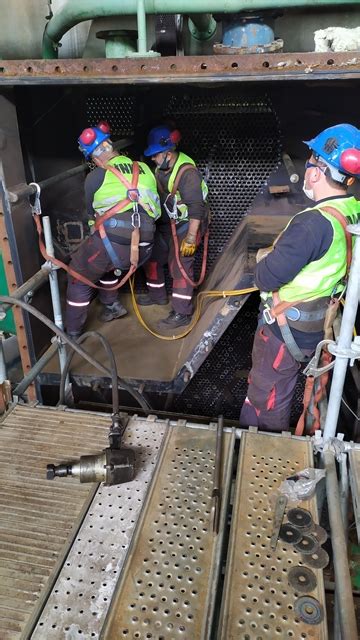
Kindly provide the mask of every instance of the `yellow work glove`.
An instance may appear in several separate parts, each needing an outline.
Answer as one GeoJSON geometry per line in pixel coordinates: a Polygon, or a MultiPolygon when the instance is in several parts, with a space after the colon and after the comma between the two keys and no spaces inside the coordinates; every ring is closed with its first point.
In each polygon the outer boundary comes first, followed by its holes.
{"type": "Polygon", "coordinates": [[[193,234],[189,234],[182,240],[180,248],[180,252],[183,257],[186,257],[193,256],[196,250],[196,236],[192,235],[193,234]]]}

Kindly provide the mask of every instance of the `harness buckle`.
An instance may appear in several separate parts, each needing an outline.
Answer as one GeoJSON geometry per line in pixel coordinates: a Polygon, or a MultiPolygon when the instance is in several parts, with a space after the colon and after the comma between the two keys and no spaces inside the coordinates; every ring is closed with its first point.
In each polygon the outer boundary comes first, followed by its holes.
{"type": "Polygon", "coordinates": [[[169,193],[165,200],[163,204],[165,210],[170,219],[177,221],[179,217],[178,213],[177,204],[177,199],[176,194],[173,198],[173,204],[172,209],[169,208],[167,204],[169,197],[173,197],[171,193],[169,193]]]}
{"type": "Polygon", "coordinates": [[[137,209],[135,210],[134,208],[134,210],[131,217],[131,222],[134,229],[142,227],[141,226],[141,220],[140,215],[137,209]]]}
{"type": "Polygon", "coordinates": [[[270,325],[274,323],[276,319],[272,316],[270,308],[264,308],[263,313],[263,318],[266,324],[270,325]]]}
{"type": "Polygon", "coordinates": [[[136,204],[139,200],[140,196],[139,190],[136,188],[129,188],[127,191],[127,198],[132,202],[136,202],[136,204]]]}
{"type": "Polygon", "coordinates": [[[294,322],[299,320],[301,316],[301,314],[300,310],[296,307],[290,307],[285,313],[286,318],[289,320],[294,322]]]}

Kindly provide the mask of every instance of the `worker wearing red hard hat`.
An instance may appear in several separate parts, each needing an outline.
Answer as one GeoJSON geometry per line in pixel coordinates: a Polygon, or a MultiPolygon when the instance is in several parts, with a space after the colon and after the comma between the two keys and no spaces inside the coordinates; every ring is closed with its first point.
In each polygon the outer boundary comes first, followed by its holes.
{"type": "Polygon", "coordinates": [[[125,316],[127,312],[118,299],[117,284],[122,273],[141,265],[150,257],[155,233],[155,221],[160,215],[160,202],[153,174],[145,163],[132,162],[127,156],[118,154],[112,145],[109,126],[101,121],[97,126],[86,128],[78,138],[79,148],[87,160],[92,160],[97,167],[87,175],[85,182],[85,192],[87,211],[92,223],[92,233],[73,255],[69,267],[71,273],[68,278],[66,314],[66,328],[69,335],[76,337],[81,334],[94,291],[90,283],[97,283],[102,310],[98,319],[105,322],[125,316]]]}
{"type": "Polygon", "coordinates": [[[259,255],[255,273],[255,281],[261,292],[261,318],[255,335],[248,391],[240,416],[241,425],[253,425],[265,430],[280,431],[289,429],[291,404],[301,364],[308,361],[313,354],[317,345],[324,338],[324,330],[331,322],[333,310],[337,308],[338,298],[344,290],[352,249],[351,235],[346,229],[347,225],[358,222],[360,218],[360,202],[348,192],[348,188],[360,175],[360,132],[355,126],[348,124],[339,124],[326,129],[306,143],[312,153],[306,162],[303,191],[313,204],[294,216],[272,246],[259,255]]]}
{"type": "Polygon", "coordinates": [[[206,200],[208,189],[193,160],[183,152],[176,150],[181,137],[179,131],[164,125],[155,127],[148,134],[148,145],[144,152],[145,156],[150,157],[155,162],[157,183],[162,206],[162,215],[158,222],[153,251],[150,259],[144,266],[148,293],[137,297],[139,305],[166,304],[168,300],[165,285],[164,265],[168,265],[172,283],[171,310],[169,315],[158,323],[158,328],[162,330],[173,329],[190,323],[193,311],[194,267],[195,254],[207,227],[208,211],[206,200]]]}

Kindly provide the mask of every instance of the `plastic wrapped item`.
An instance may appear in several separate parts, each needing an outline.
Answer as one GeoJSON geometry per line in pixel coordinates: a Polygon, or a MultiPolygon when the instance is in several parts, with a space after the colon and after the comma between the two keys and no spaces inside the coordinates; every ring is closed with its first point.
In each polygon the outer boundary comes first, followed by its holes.
{"type": "Polygon", "coordinates": [[[289,501],[296,502],[300,500],[305,500],[310,498],[314,495],[317,483],[323,478],[325,477],[325,470],[323,469],[305,468],[305,469],[292,476],[285,479],[281,484],[278,491],[287,497],[289,501]]]}

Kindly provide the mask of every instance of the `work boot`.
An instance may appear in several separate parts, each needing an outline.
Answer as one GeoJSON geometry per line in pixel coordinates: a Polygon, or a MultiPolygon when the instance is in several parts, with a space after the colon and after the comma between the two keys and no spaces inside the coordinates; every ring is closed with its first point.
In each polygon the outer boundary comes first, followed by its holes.
{"type": "Polygon", "coordinates": [[[110,305],[102,305],[103,307],[99,315],[98,314],[98,319],[102,322],[108,322],[122,317],[127,315],[127,311],[120,302],[121,301],[117,301],[110,305]]]}
{"type": "Polygon", "coordinates": [[[167,318],[163,319],[164,320],[159,321],[157,325],[160,330],[167,329],[173,329],[181,326],[188,325],[191,321],[192,315],[187,315],[175,312],[176,311],[171,311],[167,318]]]}
{"type": "Polygon", "coordinates": [[[168,299],[166,296],[165,298],[160,300],[154,301],[148,293],[144,294],[141,294],[137,296],[136,300],[138,305],[142,306],[159,305],[165,305],[168,303],[168,299]]]}

